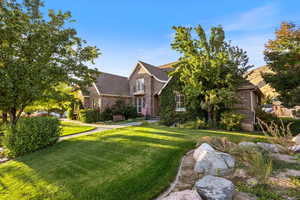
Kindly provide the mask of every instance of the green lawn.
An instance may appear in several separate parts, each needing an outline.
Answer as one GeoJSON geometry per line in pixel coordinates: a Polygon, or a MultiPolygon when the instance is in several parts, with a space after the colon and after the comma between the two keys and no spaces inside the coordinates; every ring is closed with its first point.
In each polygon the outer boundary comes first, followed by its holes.
{"type": "Polygon", "coordinates": [[[121,121],[115,121],[117,122],[111,121],[101,122],[97,122],[97,124],[110,125],[120,125],[128,123],[137,122],[141,122],[145,121],[145,118],[138,118],[134,119],[130,119],[121,121]]]}
{"type": "Polygon", "coordinates": [[[93,126],[86,126],[80,125],[76,123],[61,121],[62,131],[62,136],[75,134],[84,132],[89,131],[95,129],[95,127],[93,126]]]}
{"type": "Polygon", "coordinates": [[[107,131],[64,141],[46,149],[27,155],[15,160],[0,165],[0,199],[11,200],[15,200],[19,199],[26,200],[32,199],[37,200],[51,199],[60,200],[97,200],[150,200],[166,188],[174,178],[182,156],[186,152],[194,147],[196,139],[207,135],[222,136],[226,135],[235,141],[239,141],[243,138],[247,140],[254,140],[261,139],[263,136],[247,135],[242,133],[194,130],[171,128],[155,125],[149,125],[144,127],[131,127],[120,129],[107,131]]]}

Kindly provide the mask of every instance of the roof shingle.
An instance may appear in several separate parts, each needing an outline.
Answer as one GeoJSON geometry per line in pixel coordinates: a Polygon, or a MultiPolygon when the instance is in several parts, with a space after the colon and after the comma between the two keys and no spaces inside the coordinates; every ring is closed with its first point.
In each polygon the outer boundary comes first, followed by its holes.
{"type": "Polygon", "coordinates": [[[101,74],[96,78],[96,82],[95,83],[101,95],[102,94],[106,94],[124,96],[128,96],[130,95],[129,88],[129,81],[127,77],[124,77],[112,74],[101,72],[101,74]]]}
{"type": "Polygon", "coordinates": [[[163,81],[167,81],[169,78],[167,73],[159,68],[150,64],[140,61],[138,62],[141,63],[149,72],[150,73],[158,79],[163,81]]]}

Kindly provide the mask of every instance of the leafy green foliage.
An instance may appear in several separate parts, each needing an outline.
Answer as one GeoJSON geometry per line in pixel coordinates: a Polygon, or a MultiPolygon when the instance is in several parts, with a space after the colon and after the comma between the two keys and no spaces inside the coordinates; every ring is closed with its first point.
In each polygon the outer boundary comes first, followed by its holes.
{"type": "Polygon", "coordinates": [[[259,184],[255,186],[251,187],[247,185],[244,183],[241,183],[237,184],[237,189],[240,191],[253,194],[254,195],[257,197],[257,200],[269,200],[273,199],[279,200],[283,200],[286,199],[282,197],[274,192],[274,189],[269,186],[270,185],[264,184],[259,184]]]}
{"type": "Polygon", "coordinates": [[[245,117],[241,114],[236,113],[231,111],[232,112],[225,112],[221,114],[221,118],[220,120],[221,126],[227,130],[231,130],[232,131],[237,130],[241,130],[241,122],[244,118],[245,117]]]}
{"type": "Polygon", "coordinates": [[[207,124],[204,120],[198,119],[193,121],[188,121],[182,124],[179,124],[179,127],[182,128],[198,129],[204,129],[208,127],[207,124]]]}
{"type": "Polygon", "coordinates": [[[100,55],[99,50],[95,47],[87,46],[85,41],[78,37],[75,29],[66,27],[65,24],[72,22],[70,12],[64,13],[60,11],[56,12],[50,9],[47,19],[43,17],[40,12],[41,5],[40,1],[32,0],[27,0],[20,4],[16,1],[10,0],[4,0],[0,2],[0,17],[1,21],[0,26],[0,56],[0,110],[7,111],[10,115],[10,121],[11,125],[15,125],[20,117],[24,109],[35,102],[43,99],[50,94],[57,93],[56,88],[60,84],[84,86],[91,84],[94,79],[93,75],[98,70],[89,69],[87,65],[100,55]]]}
{"type": "Polygon", "coordinates": [[[108,108],[105,108],[103,112],[101,113],[100,120],[103,121],[109,121],[113,119],[113,111],[110,107],[106,107],[108,108]]]}
{"type": "Polygon", "coordinates": [[[170,74],[173,75],[177,75],[180,81],[183,85],[183,90],[184,94],[189,101],[193,102],[193,105],[198,105],[207,112],[209,124],[215,126],[218,116],[218,111],[223,107],[230,107],[234,101],[234,94],[237,87],[243,79],[244,74],[251,66],[248,65],[248,58],[245,51],[237,47],[233,46],[229,43],[225,41],[225,35],[222,27],[215,27],[211,28],[210,36],[208,39],[203,28],[199,25],[194,29],[198,38],[194,39],[192,36],[192,28],[182,27],[173,27],[175,30],[175,38],[172,44],[172,48],[182,54],[181,55],[179,62],[175,64],[176,70],[170,74]]]}
{"type": "Polygon", "coordinates": [[[285,22],[281,24],[281,26],[276,32],[275,39],[270,41],[266,44],[266,48],[264,52],[265,58],[266,63],[273,73],[267,73],[263,74],[264,80],[274,88],[279,94],[279,100],[287,107],[292,107],[300,104],[300,58],[300,28],[294,24],[285,22]]]}
{"type": "Polygon", "coordinates": [[[169,126],[177,123],[181,124],[187,121],[190,121],[195,120],[198,118],[204,118],[203,112],[200,111],[202,111],[199,105],[197,105],[193,104],[193,101],[189,101],[189,99],[185,99],[185,105],[186,111],[184,112],[176,112],[176,107],[175,96],[176,92],[182,92],[182,87],[180,82],[177,76],[176,75],[172,77],[172,78],[162,92],[160,96],[160,122],[165,125],[169,126]]]}
{"type": "Polygon", "coordinates": [[[80,110],[79,113],[79,119],[81,122],[88,123],[94,123],[100,121],[100,111],[96,110],[88,109],[83,109],[85,110],[80,110]]]}
{"type": "Polygon", "coordinates": [[[77,99],[74,90],[73,92],[74,88],[69,86],[65,84],[59,84],[57,87],[53,88],[53,90],[46,93],[45,94],[42,99],[39,100],[34,102],[30,105],[25,108],[24,112],[28,113],[32,113],[35,111],[46,111],[50,113],[51,112],[56,112],[62,115],[70,108],[74,108],[74,104],[78,104],[79,100],[80,99],[77,99]]]}
{"type": "Polygon", "coordinates": [[[129,104],[125,104],[127,103],[123,100],[117,100],[113,106],[112,107],[112,111],[114,115],[122,115],[124,116],[126,120],[130,118],[136,118],[138,115],[136,108],[133,105],[129,104]]]}
{"type": "Polygon", "coordinates": [[[74,118],[74,108],[72,107],[68,109],[67,112],[67,118],[71,120],[75,119],[74,118]]]}
{"type": "Polygon", "coordinates": [[[17,125],[8,129],[5,133],[4,137],[3,142],[5,149],[5,154],[10,157],[15,157],[26,154],[26,153],[33,152],[37,150],[56,143],[61,133],[60,124],[58,118],[46,117],[34,117],[30,118],[22,118],[17,125]]]}

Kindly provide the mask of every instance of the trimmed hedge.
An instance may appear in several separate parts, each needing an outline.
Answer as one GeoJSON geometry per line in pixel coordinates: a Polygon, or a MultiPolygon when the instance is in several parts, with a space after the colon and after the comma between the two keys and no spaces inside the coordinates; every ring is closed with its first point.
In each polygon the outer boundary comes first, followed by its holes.
{"type": "Polygon", "coordinates": [[[15,157],[26,154],[26,153],[33,152],[37,150],[53,144],[57,142],[61,133],[60,123],[58,119],[53,117],[34,117],[30,118],[21,118],[18,122],[16,126],[7,130],[4,135],[3,142],[4,147],[5,145],[5,154],[9,157],[15,157]]]}
{"type": "Polygon", "coordinates": [[[87,110],[80,110],[79,115],[79,119],[81,122],[88,123],[93,123],[99,121],[100,121],[100,112],[95,110],[89,109],[85,109],[87,110]]]}

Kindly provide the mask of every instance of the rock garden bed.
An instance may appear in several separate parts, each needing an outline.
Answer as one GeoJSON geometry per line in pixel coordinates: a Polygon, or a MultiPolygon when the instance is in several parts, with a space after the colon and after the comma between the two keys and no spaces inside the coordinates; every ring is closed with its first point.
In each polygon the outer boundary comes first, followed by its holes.
{"type": "MultiPolygon", "coordinates": [[[[292,152],[289,156],[283,147],[277,144],[242,142],[238,144],[231,142],[226,138],[219,138],[205,137],[198,143],[197,148],[189,152],[184,156],[176,179],[169,189],[156,200],[252,200],[300,200],[300,156],[292,152]]],[[[300,144],[296,142],[296,146],[300,144]]]]}

